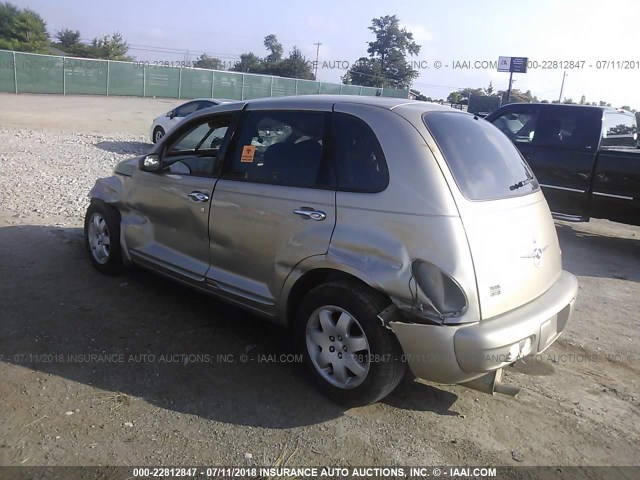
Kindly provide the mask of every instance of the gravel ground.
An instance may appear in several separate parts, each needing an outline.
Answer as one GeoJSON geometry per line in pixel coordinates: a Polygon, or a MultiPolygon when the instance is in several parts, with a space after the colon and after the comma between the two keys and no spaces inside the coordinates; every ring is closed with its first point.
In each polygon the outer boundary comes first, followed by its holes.
{"type": "Polygon", "coordinates": [[[1,209],[12,214],[17,220],[27,218],[49,219],[60,225],[83,219],[88,203],[88,193],[97,178],[110,175],[118,161],[146,152],[152,145],[145,142],[144,135],[102,135],[1,128],[0,133],[0,161],[6,174],[0,176],[0,191],[4,192],[0,205],[1,209]]]}
{"type": "MultiPolygon", "coordinates": [[[[97,177],[109,175],[118,161],[149,149],[145,133],[151,117],[127,125],[123,133],[95,134],[113,127],[102,112],[123,108],[121,99],[90,99],[73,132],[66,123],[51,127],[49,115],[64,115],[54,108],[57,102],[74,111],[82,111],[83,97],[0,96],[0,102],[8,98],[14,105],[0,126],[0,298],[0,465],[146,465],[169,464],[286,465],[446,465],[640,465],[640,229],[599,220],[586,224],[557,223],[566,269],[578,275],[581,287],[575,317],[564,335],[539,362],[521,363],[507,370],[506,381],[524,388],[518,398],[492,397],[459,386],[442,386],[420,381],[406,381],[386,400],[368,407],[345,410],[318,396],[295,363],[257,361],[258,355],[291,353],[286,332],[241,311],[137,269],[118,277],[104,277],[92,269],[83,250],[82,221],[88,192],[97,177]],[[253,357],[247,364],[184,359],[183,354],[238,355],[247,352],[253,357]],[[41,105],[46,119],[25,130],[23,118],[41,105]],[[84,355],[123,354],[126,360],[114,363],[84,355]],[[173,358],[178,361],[159,362],[161,354],[173,358]]],[[[166,101],[149,102],[144,111],[166,110],[166,101]]],[[[137,98],[132,109],[143,109],[137,98]]]]}

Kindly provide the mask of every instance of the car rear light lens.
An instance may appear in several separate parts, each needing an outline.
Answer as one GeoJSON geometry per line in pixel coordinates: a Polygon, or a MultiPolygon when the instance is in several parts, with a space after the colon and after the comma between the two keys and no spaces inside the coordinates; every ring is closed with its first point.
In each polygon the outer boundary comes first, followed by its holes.
{"type": "Polygon", "coordinates": [[[449,317],[454,317],[462,315],[467,310],[467,300],[464,292],[457,282],[431,263],[423,260],[413,260],[412,265],[412,273],[414,278],[423,294],[427,297],[427,303],[420,302],[419,307],[423,310],[436,316],[442,320],[449,317]]]}

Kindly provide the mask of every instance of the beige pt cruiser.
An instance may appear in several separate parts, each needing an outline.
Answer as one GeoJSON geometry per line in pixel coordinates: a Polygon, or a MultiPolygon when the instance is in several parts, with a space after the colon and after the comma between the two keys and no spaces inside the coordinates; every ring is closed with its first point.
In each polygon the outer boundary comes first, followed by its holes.
{"type": "Polygon", "coordinates": [[[131,265],[143,267],[240,306],[290,328],[314,383],[329,397],[346,405],[376,402],[393,391],[408,367],[415,376],[443,384],[462,384],[487,392],[515,393],[517,389],[500,381],[502,368],[523,357],[542,352],[556,340],[571,316],[578,288],[576,277],[562,270],[560,248],[550,212],[533,173],[507,137],[483,119],[442,106],[398,99],[316,95],[264,99],[225,104],[194,113],[160,141],[151,154],[119,163],[113,176],[96,181],[85,221],[86,246],[92,263],[102,273],[114,274],[131,265]]]}

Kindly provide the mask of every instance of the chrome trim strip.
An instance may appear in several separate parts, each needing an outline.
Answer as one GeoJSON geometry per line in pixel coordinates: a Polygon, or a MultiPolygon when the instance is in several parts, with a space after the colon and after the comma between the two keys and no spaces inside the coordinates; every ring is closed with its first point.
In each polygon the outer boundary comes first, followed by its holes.
{"type": "Polygon", "coordinates": [[[551,212],[552,216],[555,220],[559,220],[571,222],[586,222],[590,221],[588,216],[574,215],[566,214],[555,212],[551,212]]]}
{"type": "Polygon", "coordinates": [[[538,184],[542,187],[567,191],[579,193],[585,193],[585,190],[569,188],[567,187],[556,186],[544,184],[538,184]]]}
{"type": "Polygon", "coordinates": [[[593,195],[597,195],[602,196],[615,198],[620,199],[629,200],[633,200],[633,197],[626,196],[620,195],[610,194],[599,192],[595,192],[594,190],[593,195]]]}

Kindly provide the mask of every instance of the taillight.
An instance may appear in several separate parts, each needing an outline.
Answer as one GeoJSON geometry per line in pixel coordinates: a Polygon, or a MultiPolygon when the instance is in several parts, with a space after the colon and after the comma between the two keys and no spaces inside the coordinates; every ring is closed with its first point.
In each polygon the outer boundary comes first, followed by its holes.
{"type": "Polygon", "coordinates": [[[426,303],[416,299],[419,303],[419,309],[424,313],[430,314],[442,320],[446,318],[460,316],[467,310],[467,299],[464,292],[457,282],[430,262],[416,259],[412,261],[412,274],[418,286],[426,298],[426,303]]]}

